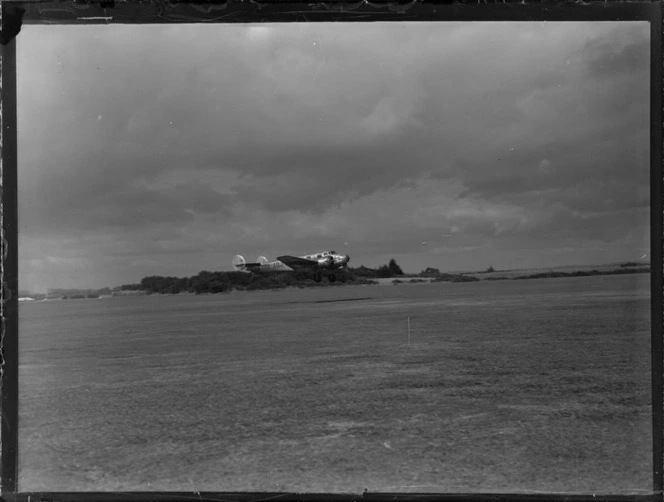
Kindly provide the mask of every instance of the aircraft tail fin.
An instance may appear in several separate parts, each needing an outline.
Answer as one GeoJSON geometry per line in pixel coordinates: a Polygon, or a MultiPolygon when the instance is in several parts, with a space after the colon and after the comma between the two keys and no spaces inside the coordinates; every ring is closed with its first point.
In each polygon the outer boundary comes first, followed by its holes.
{"type": "Polygon", "coordinates": [[[232,263],[234,270],[237,271],[241,272],[246,271],[246,262],[243,256],[238,254],[233,258],[232,263]]]}

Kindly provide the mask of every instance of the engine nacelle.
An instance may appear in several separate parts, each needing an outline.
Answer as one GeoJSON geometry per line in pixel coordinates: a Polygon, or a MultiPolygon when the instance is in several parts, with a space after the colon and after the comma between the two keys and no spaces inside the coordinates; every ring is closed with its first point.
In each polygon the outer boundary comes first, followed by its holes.
{"type": "Polygon", "coordinates": [[[334,264],[334,259],[332,256],[328,256],[324,258],[319,260],[318,261],[318,267],[321,268],[331,268],[334,264]]]}

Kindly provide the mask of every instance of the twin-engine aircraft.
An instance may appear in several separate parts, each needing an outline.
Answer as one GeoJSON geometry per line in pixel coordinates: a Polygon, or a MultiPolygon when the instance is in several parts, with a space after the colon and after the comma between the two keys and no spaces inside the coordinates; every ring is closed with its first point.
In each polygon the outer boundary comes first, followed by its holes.
{"type": "Polygon", "coordinates": [[[255,272],[285,272],[302,271],[313,272],[315,281],[320,282],[325,274],[330,282],[336,282],[336,276],[334,271],[339,269],[346,268],[350,258],[348,255],[337,254],[336,251],[321,251],[301,256],[291,256],[287,255],[278,257],[276,261],[268,261],[266,257],[261,256],[253,263],[247,263],[241,255],[236,255],[232,262],[235,271],[250,273],[255,272]]]}

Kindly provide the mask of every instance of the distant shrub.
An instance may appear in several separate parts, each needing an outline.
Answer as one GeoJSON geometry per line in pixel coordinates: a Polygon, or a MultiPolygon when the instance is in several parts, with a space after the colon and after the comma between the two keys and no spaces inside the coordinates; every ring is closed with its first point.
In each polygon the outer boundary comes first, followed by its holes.
{"type": "Polygon", "coordinates": [[[427,267],[427,268],[421,271],[419,275],[423,277],[435,277],[440,275],[440,270],[436,268],[431,267],[427,267]]]}
{"type": "Polygon", "coordinates": [[[466,282],[476,282],[480,280],[479,278],[473,276],[461,275],[460,275],[455,277],[452,281],[453,283],[466,282]]]}
{"type": "Polygon", "coordinates": [[[429,282],[423,279],[418,279],[414,278],[407,281],[399,279],[396,279],[392,280],[392,284],[396,285],[401,284],[408,283],[410,284],[427,282],[429,282]]]}
{"type": "Polygon", "coordinates": [[[347,272],[351,276],[374,278],[388,278],[403,275],[403,271],[393,258],[391,259],[387,265],[383,265],[375,269],[370,268],[365,266],[361,266],[356,268],[349,267],[347,272]]]}
{"type": "Polygon", "coordinates": [[[514,277],[514,279],[529,279],[550,278],[568,277],[572,274],[563,272],[555,272],[551,271],[549,272],[545,272],[533,274],[514,277]]]}
{"type": "Polygon", "coordinates": [[[643,273],[650,272],[650,267],[646,268],[640,268],[636,269],[632,268],[627,268],[611,270],[601,271],[595,269],[588,271],[560,272],[552,271],[521,276],[514,277],[513,279],[529,279],[550,278],[573,277],[581,277],[601,275],[620,275],[636,273],[643,273]]]}
{"type": "Polygon", "coordinates": [[[121,285],[118,290],[126,290],[130,291],[143,290],[144,288],[142,284],[124,284],[126,285],[121,285]]]}
{"type": "Polygon", "coordinates": [[[472,282],[479,281],[479,279],[473,276],[466,275],[462,274],[451,274],[443,273],[437,277],[432,280],[432,282],[451,282],[455,283],[466,282],[472,282]]]}
{"type": "Polygon", "coordinates": [[[186,278],[156,276],[144,277],[139,285],[125,285],[128,290],[139,290],[149,294],[176,294],[184,292],[199,294],[210,294],[223,293],[235,290],[239,291],[254,290],[276,290],[291,287],[324,287],[339,286],[346,283],[357,284],[375,284],[376,282],[360,275],[356,274],[356,270],[336,271],[336,282],[331,283],[326,279],[318,283],[314,281],[311,272],[277,272],[267,273],[217,272],[201,271],[197,275],[186,278]]]}

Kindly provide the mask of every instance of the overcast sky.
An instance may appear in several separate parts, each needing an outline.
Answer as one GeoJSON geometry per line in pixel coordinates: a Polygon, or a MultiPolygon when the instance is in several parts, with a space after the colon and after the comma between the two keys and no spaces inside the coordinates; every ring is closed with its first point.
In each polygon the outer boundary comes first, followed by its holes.
{"type": "Polygon", "coordinates": [[[25,26],[18,38],[20,290],[42,291],[57,287],[104,287],[136,282],[148,275],[191,276],[202,270],[228,270],[236,252],[250,259],[331,249],[351,255],[351,266],[378,266],[394,257],[407,273],[431,266],[449,271],[605,263],[649,257],[649,25],[645,23],[473,23],[274,24],[270,25],[25,26]]]}

